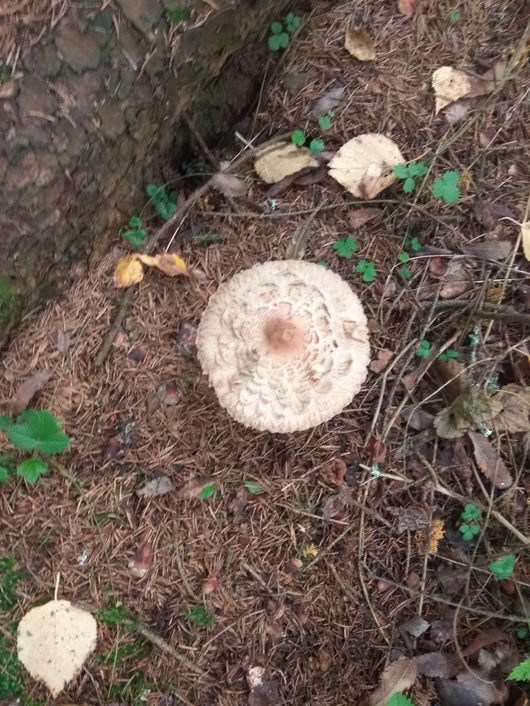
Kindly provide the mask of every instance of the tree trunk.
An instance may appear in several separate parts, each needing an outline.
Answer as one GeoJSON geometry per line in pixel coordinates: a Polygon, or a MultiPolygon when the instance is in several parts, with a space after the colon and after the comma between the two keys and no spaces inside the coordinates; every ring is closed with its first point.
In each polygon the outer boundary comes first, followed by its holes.
{"type": "Polygon", "coordinates": [[[180,120],[184,110],[194,116],[202,136],[208,140],[224,133],[256,95],[268,51],[266,39],[271,21],[284,16],[289,0],[218,0],[210,2],[195,0],[116,0],[112,5],[93,0],[94,10],[86,0],[76,9],[71,8],[19,61],[12,78],[0,86],[0,343],[13,322],[30,307],[42,302],[61,289],[74,273],[82,270],[94,249],[105,246],[104,234],[113,238],[131,215],[140,211],[144,203],[143,184],[165,178],[164,165],[182,155],[189,137],[180,120]],[[191,6],[189,21],[171,23],[165,9],[191,6]]]}

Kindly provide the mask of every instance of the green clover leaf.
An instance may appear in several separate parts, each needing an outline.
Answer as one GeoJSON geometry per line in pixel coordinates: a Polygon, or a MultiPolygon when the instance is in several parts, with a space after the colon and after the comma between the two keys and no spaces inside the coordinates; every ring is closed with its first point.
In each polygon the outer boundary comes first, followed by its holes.
{"type": "Polygon", "coordinates": [[[482,512],[478,506],[473,503],[467,503],[464,508],[463,512],[461,513],[460,518],[465,521],[480,521],[482,518],[482,512]]]}
{"type": "Polygon", "coordinates": [[[354,253],[359,247],[357,242],[350,234],[344,239],[335,241],[332,246],[337,253],[339,257],[347,259],[351,258],[354,253]]]}
{"type": "Polygon", "coordinates": [[[476,524],[460,524],[459,531],[462,535],[464,540],[469,542],[474,540],[474,539],[480,532],[480,527],[476,524]]]}
{"type": "Polygon", "coordinates": [[[0,485],[6,483],[9,478],[10,474],[8,469],[3,466],[0,466],[0,485]]]}
{"type": "Polygon", "coordinates": [[[432,193],[435,198],[442,199],[448,206],[458,202],[460,195],[459,183],[460,175],[455,171],[447,171],[442,176],[435,179],[432,189],[432,193]]]}
{"type": "Polygon", "coordinates": [[[281,34],[283,31],[283,26],[281,22],[277,21],[276,21],[271,24],[271,30],[272,34],[277,35],[281,34]]]}
{"type": "Polygon", "coordinates": [[[321,116],[318,121],[319,126],[322,130],[326,131],[326,130],[330,129],[331,125],[332,125],[332,121],[330,116],[326,115],[327,116],[321,116]]]}
{"type": "Polygon", "coordinates": [[[413,702],[409,699],[402,693],[396,693],[391,697],[386,706],[414,706],[413,702]]]}
{"type": "Polygon", "coordinates": [[[399,268],[398,267],[398,272],[406,281],[410,280],[411,276],[412,276],[410,270],[407,266],[403,266],[399,268]]]}
{"type": "Polygon", "coordinates": [[[216,491],[216,489],[215,485],[211,484],[210,485],[206,485],[201,491],[199,495],[201,499],[205,500],[213,496],[216,491]]]}
{"type": "Polygon", "coordinates": [[[356,268],[357,273],[361,274],[361,279],[366,283],[371,283],[375,280],[376,276],[376,267],[374,263],[369,261],[361,260],[358,264],[356,268]]]}
{"type": "Polygon", "coordinates": [[[291,136],[291,140],[296,146],[300,147],[304,145],[306,140],[305,133],[301,130],[296,130],[291,136]]]}
{"type": "Polygon", "coordinates": [[[492,562],[488,566],[489,570],[500,580],[504,580],[512,577],[513,576],[516,560],[516,555],[510,554],[492,562]]]}
{"type": "Polygon", "coordinates": [[[414,252],[417,252],[421,250],[421,244],[418,238],[417,237],[413,237],[413,238],[407,240],[406,242],[406,246],[411,250],[414,252]]]}
{"type": "Polygon", "coordinates": [[[526,659],[514,668],[507,677],[507,680],[522,681],[530,681],[530,659],[526,659]]]}
{"type": "Polygon", "coordinates": [[[447,362],[452,360],[456,360],[459,356],[459,352],[455,350],[450,348],[438,355],[439,360],[447,362]]]}
{"type": "Polygon", "coordinates": [[[412,177],[408,177],[404,182],[403,185],[403,189],[404,193],[408,194],[413,192],[415,188],[415,181],[412,177]]]}
{"type": "Polygon", "coordinates": [[[405,164],[399,164],[394,167],[393,172],[394,176],[395,176],[399,179],[407,179],[409,176],[409,169],[407,165],[405,164]]]}
{"type": "Polygon", "coordinates": [[[428,170],[427,166],[421,162],[413,162],[408,165],[408,173],[410,177],[419,177],[427,175],[428,170]]]}
{"type": "Polygon", "coordinates": [[[312,139],[309,146],[311,153],[316,154],[317,154],[323,151],[325,146],[323,141],[319,139],[312,139]]]}
{"type": "Polygon", "coordinates": [[[410,254],[407,252],[404,251],[399,254],[398,258],[400,262],[405,263],[409,262],[410,258],[410,254]]]}
{"type": "Polygon", "coordinates": [[[417,356],[425,359],[429,357],[431,352],[431,343],[427,340],[422,340],[416,352],[417,356]]]}
{"type": "Polygon", "coordinates": [[[254,482],[249,480],[245,481],[244,482],[244,486],[250,494],[259,494],[263,492],[260,486],[254,482]]]}

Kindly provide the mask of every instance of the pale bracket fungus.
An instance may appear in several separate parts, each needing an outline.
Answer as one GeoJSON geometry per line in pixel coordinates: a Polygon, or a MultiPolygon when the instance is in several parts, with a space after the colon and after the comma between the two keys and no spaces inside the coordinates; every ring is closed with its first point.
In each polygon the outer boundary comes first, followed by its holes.
{"type": "Polygon", "coordinates": [[[210,300],[201,320],[196,340],[199,360],[221,404],[234,419],[248,427],[282,433],[308,429],[332,418],[350,404],[366,377],[369,360],[369,341],[365,315],[358,297],[341,277],[320,265],[296,260],[285,260],[256,265],[235,275],[231,280],[222,284],[210,300]]]}

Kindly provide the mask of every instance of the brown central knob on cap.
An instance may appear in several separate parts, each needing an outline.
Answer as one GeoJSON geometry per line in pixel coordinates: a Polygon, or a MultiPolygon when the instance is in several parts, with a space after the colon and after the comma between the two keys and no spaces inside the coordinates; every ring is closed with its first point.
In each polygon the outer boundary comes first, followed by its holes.
{"type": "Polygon", "coordinates": [[[268,352],[278,356],[288,358],[295,357],[304,349],[305,343],[305,333],[300,323],[292,319],[286,319],[279,315],[272,315],[265,321],[263,329],[268,352]]]}

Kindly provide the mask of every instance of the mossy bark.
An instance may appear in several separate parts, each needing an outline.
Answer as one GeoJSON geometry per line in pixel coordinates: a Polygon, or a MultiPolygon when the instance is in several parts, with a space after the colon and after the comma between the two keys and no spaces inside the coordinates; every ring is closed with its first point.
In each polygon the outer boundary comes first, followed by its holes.
{"type": "MultiPolygon", "coordinates": [[[[94,249],[106,247],[104,235],[115,237],[125,220],[144,206],[143,183],[169,176],[161,171],[169,156],[176,161],[189,137],[180,119],[185,110],[195,117],[206,140],[223,133],[257,93],[267,56],[267,38],[270,22],[285,13],[289,0],[218,0],[214,3],[180,1],[178,7],[197,6],[197,12],[212,8],[205,22],[191,29],[188,22],[176,26],[168,20],[165,9],[176,4],[157,0],[119,0],[102,11],[100,0],[94,1],[93,11],[85,1],[80,9],[71,11],[35,46],[26,53],[13,80],[0,86],[0,278],[9,284],[9,319],[58,292],[87,262],[94,249]]],[[[0,343],[7,328],[0,316],[0,343]]]]}

